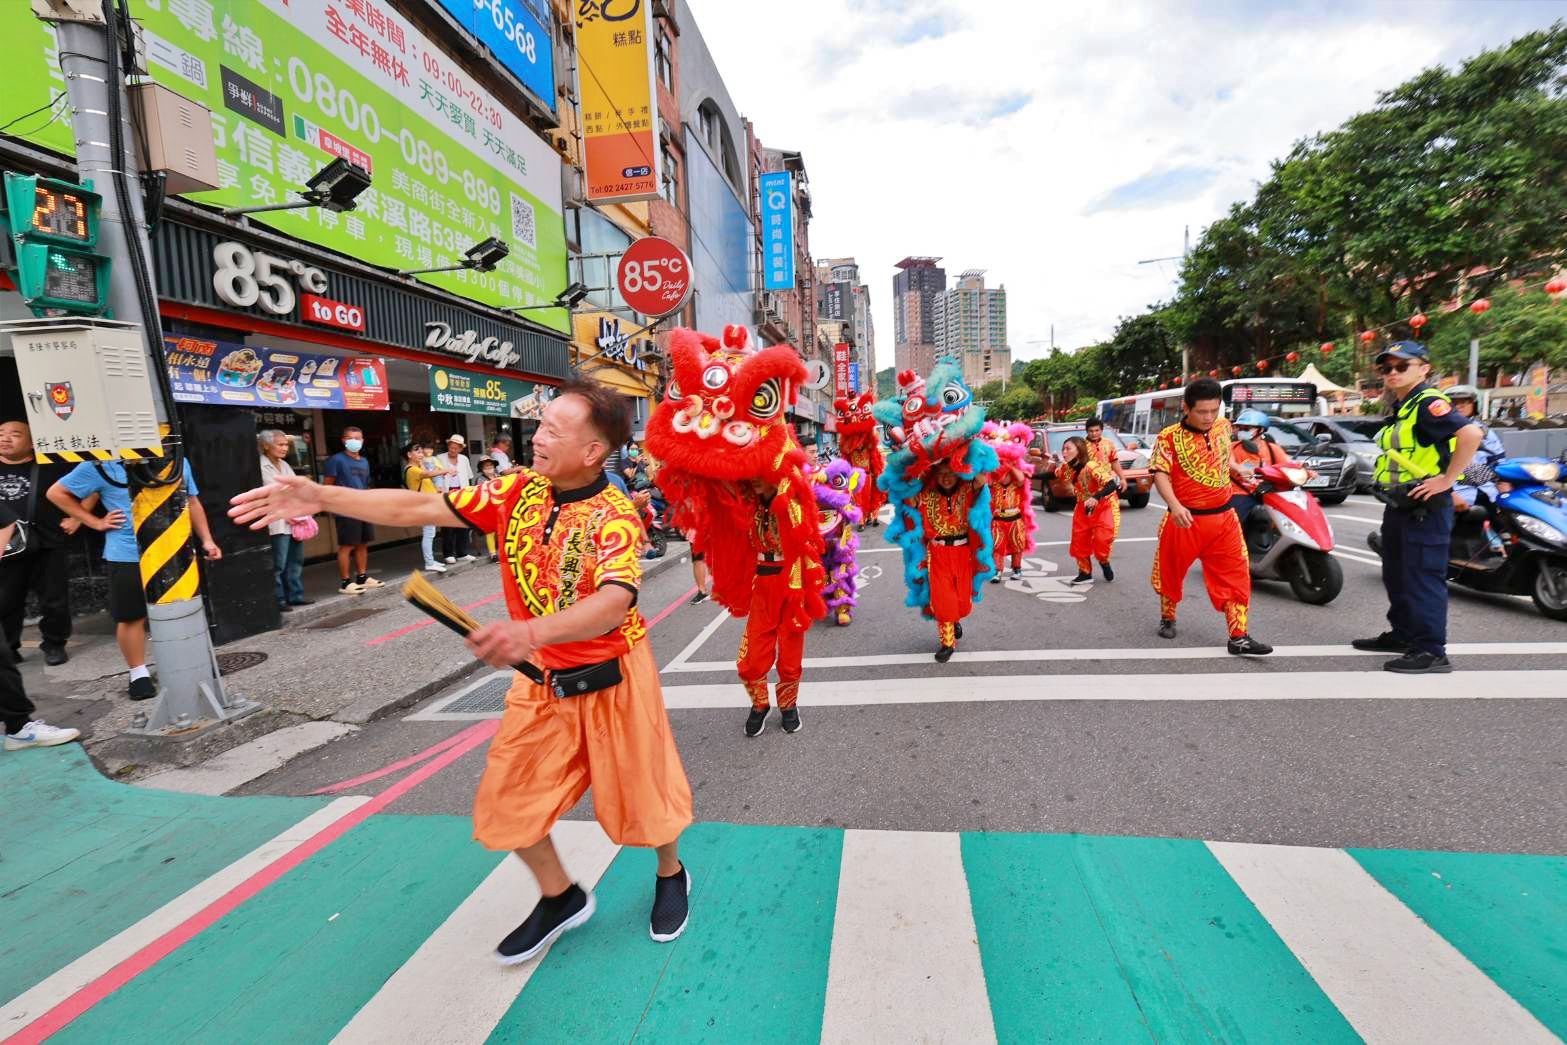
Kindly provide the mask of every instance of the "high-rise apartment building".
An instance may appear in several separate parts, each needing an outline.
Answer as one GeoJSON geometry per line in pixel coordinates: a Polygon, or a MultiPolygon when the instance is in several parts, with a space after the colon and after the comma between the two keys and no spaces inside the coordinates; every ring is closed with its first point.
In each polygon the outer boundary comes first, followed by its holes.
{"type": "Polygon", "coordinates": [[[985,285],[983,269],[969,269],[960,275],[956,286],[938,295],[933,302],[934,343],[936,356],[951,356],[961,361],[964,381],[974,389],[991,380],[1001,380],[1010,373],[1011,361],[1007,337],[1006,292],[1004,286],[988,290],[985,285]]]}
{"type": "Polygon", "coordinates": [[[894,278],[894,364],[898,371],[911,369],[925,375],[932,368],[936,353],[935,309],[937,300],[946,290],[946,272],[937,266],[941,258],[910,256],[897,263],[898,272],[894,278]]]}
{"type": "Polygon", "coordinates": [[[819,259],[816,263],[816,280],[820,289],[817,296],[818,316],[825,323],[840,323],[838,339],[851,345],[851,357],[859,376],[858,391],[870,388],[875,372],[874,334],[870,316],[870,288],[861,282],[857,262],[852,258],[819,259]]]}

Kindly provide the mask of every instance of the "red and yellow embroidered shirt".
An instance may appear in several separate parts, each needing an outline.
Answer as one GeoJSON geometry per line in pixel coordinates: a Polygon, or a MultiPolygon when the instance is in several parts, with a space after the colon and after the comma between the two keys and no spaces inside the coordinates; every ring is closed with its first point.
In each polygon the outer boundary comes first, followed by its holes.
{"type": "Polygon", "coordinates": [[[990,484],[992,514],[994,518],[1004,520],[1019,518],[1025,509],[1025,492],[1030,491],[1029,487],[1014,480],[998,479],[990,484]]]}
{"type": "Polygon", "coordinates": [[[1230,462],[1231,424],[1221,416],[1206,433],[1194,430],[1178,422],[1163,429],[1156,438],[1150,465],[1151,471],[1167,473],[1175,496],[1184,507],[1202,509],[1215,508],[1228,504],[1231,495],[1230,462]]]}
{"type": "Polygon", "coordinates": [[[1088,450],[1089,459],[1101,462],[1112,470],[1118,459],[1116,447],[1107,439],[1102,437],[1096,441],[1084,440],[1088,450]]]}
{"type": "MultiPolygon", "coordinates": [[[[559,612],[610,584],[637,592],[640,581],[641,524],[632,501],[602,478],[586,488],[559,493],[544,476],[525,470],[446,494],[448,505],[461,520],[479,531],[498,534],[505,600],[512,618],[524,620],[559,612]]],[[[545,647],[534,655],[540,666],[557,670],[605,661],[626,654],[647,632],[639,610],[633,605],[620,625],[603,636],[545,647]]]]}
{"type": "Polygon", "coordinates": [[[915,505],[922,515],[926,538],[966,536],[969,532],[969,513],[974,505],[975,489],[971,482],[960,482],[957,488],[950,494],[942,492],[934,486],[928,486],[916,496],[915,505]]]}
{"type": "Polygon", "coordinates": [[[1115,478],[1111,468],[1101,459],[1096,459],[1090,456],[1089,461],[1079,470],[1067,464],[1066,471],[1070,485],[1080,502],[1089,497],[1097,496],[1115,478]]]}

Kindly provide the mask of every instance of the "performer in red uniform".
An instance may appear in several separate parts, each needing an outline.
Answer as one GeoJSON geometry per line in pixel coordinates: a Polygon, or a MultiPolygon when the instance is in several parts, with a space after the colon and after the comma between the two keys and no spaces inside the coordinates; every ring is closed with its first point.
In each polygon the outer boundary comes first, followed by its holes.
{"type": "Polygon", "coordinates": [[[1163,429],[1156,438],[1151,464],[1155,486],[1169,510],[1160,525],[1151,585],[1160,597],[1159,637],[1175,638],[1176,608],[1181,599],[1185,576],[1194,561],[1202,561],[1204,579],[1212,605],[1226,615],[1229,653],[1259,655],[1272,653],[1272,647],[1251,637],[1248,628],[1250,582],[1248,558],[1239,522],[1230,507],[1230,424],[1220,416],[1222,406],[1221,388],[1216,380],[1201,377],[1184,388],[1184,420],[1163,429]]]}
{"type": "Polygon", "coordinates": [[[969,528],[976,497],[990,479],[983,475],[969,481],[962,480],[947,461],[942,461],[932,471],[915,503],[923,522],[929,583],[929,613],[937,622],[940,645],[934,659],[943,663],[949,660],[962,633],[961,622],[973,609],[975,574],[983,571],[975,555],[981,539],[969,528]]]}
{"type": "Polygon", "coordinates": [[[1013,579],[1020,579],[1023,555],[1033,549],[1033,540],[1024,514],[1030,510],[1031,490],[1026,480],[1014,468],[1004,465],[991,484],[993,553],[995,557],[996,569],[991,583],[999,583],[1004,565],[1010,560],[1013,579]]]}
{"type": "Polygon", "coordinates": [[[1083,583],[1092,579],[1092,563],[1097,558],[1106,583],[1114,580],[1114,571],[1110,561],[1113,542],[1118,534],[1120,519],[1119,485],[1113,472],[1102,458],[1095,458],[1084,437],[1072,436],[1066,440],[1062,448],[1063,470],[1077,498],[1073,516],[1069,553],[1076,561],[1078,573],[1071,583],[1083,583]]]}
{"type": "Polygon", "coordinates": [[[850,464],[864,472],[866,478],[855,492],[855,503],[863,516],[857,528],[863,531],[866,526],[876,527],[880,526],[879,513],[888,499],[877,482],[884,469],[885,462],[876,429],[877,422],[871,410],[875,400],[875,390],[869,390],[853,398],[840,398],[835,401],[836,422],[839,438],[839,452],[850,464]]]}

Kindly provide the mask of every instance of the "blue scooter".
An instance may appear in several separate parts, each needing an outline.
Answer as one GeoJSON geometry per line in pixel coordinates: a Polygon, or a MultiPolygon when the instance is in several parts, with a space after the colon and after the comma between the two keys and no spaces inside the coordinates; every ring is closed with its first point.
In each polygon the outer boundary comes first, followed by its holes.
{"type": "MultiPolygon", "coordinates": [[[[1493,593],[1530,596],[1540,613],[1552,619],[1567,621],[1567,489],[1567,461],[1538,458],[1505,459],[1494,466],[1495,481],[1510,486],[1490,508],[1476,506],[1456,516],[1451,541],[1447,580],[1474,590],[1493,593]],[[1488,520],[1498,541],[1485,533],[1488,520]]],[[[1379,530],[1368,536],[1368,546],[1381,555],[1381,536],[1379,530]]]]}

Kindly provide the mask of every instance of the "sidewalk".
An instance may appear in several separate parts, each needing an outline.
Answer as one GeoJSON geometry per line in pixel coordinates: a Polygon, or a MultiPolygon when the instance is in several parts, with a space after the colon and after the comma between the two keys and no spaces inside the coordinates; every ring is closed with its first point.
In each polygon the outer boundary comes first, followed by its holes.
{"type": "MultiPolygon", "coordinates": [[[[317,603],[284,615],[282,628],[229,643],[217,650],[229,693],[262,704],[262,710],[238,721],[230,739],[202,752],[205,757],[273,731],[309,721],[329,720],[357,726],[422,699],[457,681],[480,666],[454,636],[402,600],[401,582],[422,563],[417,542],[372,553],[370,574],[384,585],[360,595],[339,594],[336,561],[311,565],[305,571],[306,595],[317,603]]],[[[150,711],[153,702],[132,703],[126,696],[127,673],[106,613],[77,620],[68,663],[55,668],[44,665],[35,628],[24,629],[22,674],[41,717],[53,724],[82,729],[86,748],[112,775],[133,779],[168,767],[127,752],[119,739],[138,713],[150,711]]],[[[505,608],[496,566],[483,559],[451,566],[445,575],[425,575],[482,623],[503,618],[505,608]]],[[[684,545],[675,545],[664,558],[644,563],[650,575],[681,559],[684,545]]]]}

